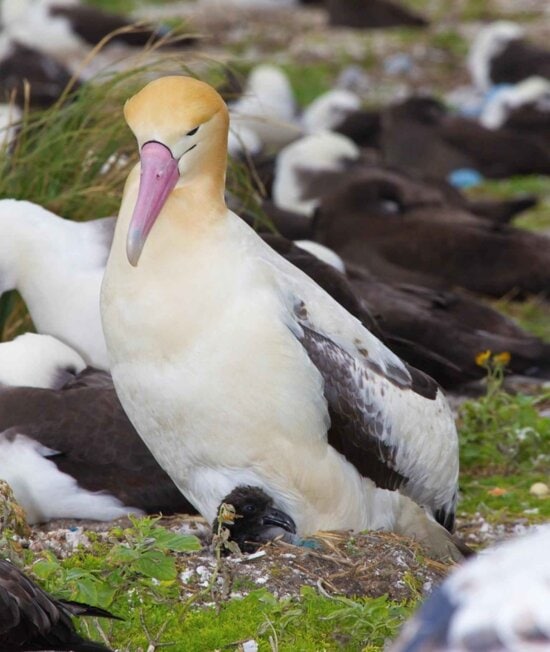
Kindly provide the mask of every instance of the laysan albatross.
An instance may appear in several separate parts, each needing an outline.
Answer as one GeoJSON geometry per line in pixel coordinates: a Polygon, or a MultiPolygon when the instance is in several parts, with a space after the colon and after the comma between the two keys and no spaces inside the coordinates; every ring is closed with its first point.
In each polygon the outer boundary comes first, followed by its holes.
{"type": "Polygon", "coordinates": [[[140,162],[128,176],[102,288],[102,316],[114,384],[125,411],[152,452],[183,493],[211,523],[221,499],[237,486],[245,484],[262,488],[296,524],[298,536],[325,529],[387,529],[425,540],[434,555],[459,557],[458,549],[444,526],[452,530],[457,493],[458,447],[455,425],[448,404],[435,382],[419,373],[411,373],[398,358],[314,282],[270,249],[224,202],[228,123],[227,107],[216,91],[206,84],[188,77],[170,76],[154,80],[125,104],[125,117],[139,144],[140,162]]]}

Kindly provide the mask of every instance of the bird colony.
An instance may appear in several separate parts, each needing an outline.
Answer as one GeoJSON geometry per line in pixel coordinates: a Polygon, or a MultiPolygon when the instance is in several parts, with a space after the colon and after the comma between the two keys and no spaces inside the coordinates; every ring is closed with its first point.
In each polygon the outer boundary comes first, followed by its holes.
{"type": "MultiPolygon", "coordinates": [[[[461,458],[464,448],[483,444],[460,439],[456,408],[468,396],[486,406],[491,396],[540,395],[535,412],[546,433],[537,440],[538,496],[543,502],[548,491],[550,331],[519,323],[501,310],[535,303],[550,317],[550,246],[548,208],[550,165],[550,51],[530,23],[505,21],[496,2],[492,22],[445,16],[447,32],[438,26],[432,2],[422,12],[391,0],[189,2],[143,6],[123,15],[77,0],[3,0],[0,9],[0,156],[8,181],[0,185],[0,480],[7,487],[0,514],[14,511],[32,533],[20,534],[7,516],[0,518],[0,650],[115,650],[114,639],[75,627],[72,616],[99,616],[117,623],[116,603],[90,594],[89,605],[41,589],[33,534],[57,527],[108,529],[154,515],[203,524],[203,556],[244,560],[262,555],[270,573],[270,555],[307,548],[315,556],[329,536],[388,536],[443,569],[458,565],[440,586],[421,586],[417,598],[424,604],[389,648],[394,651],[550,651],[549,526],[520,525],[529,533],[486,552],[461,519],[461,458]],[[78,161],[67,147],[52,151],[51,158],[65,157],[86,183],[76,193],[45,164],[32,170],[20,152],[40,148],[50,116],[74,115],[86,138],[83,96],[114,79],[122,80],[107,106],[124,139],[121,148],[95,164],[93,142],[78,161]],[[99,213],[96,189],[119,170],[124,172],[111,188],[113,214],[99,213]],[[27,181],[44,178],[41,195],[33,184],[9,186],[16,176],[27,181]],[[522,215],[541,215],[539,228],[525,228],[522,215]],[[453,65],[438,65],[437,52],[454,57],[453,65]]],[[[162,640],[162,631],[148,649],[200,650],[184,638],[162,640]]],[[[257,651],[257,640],[230,641],[217,647],[257,651]]],[[[350,637],[345,645],[322,648],[359,650],[370,642],[350,637]]],[[[283,649],[321,649],[296,643],[283,649]]],[[[496,486],[491,497],[508,493],[496,486]]]]}

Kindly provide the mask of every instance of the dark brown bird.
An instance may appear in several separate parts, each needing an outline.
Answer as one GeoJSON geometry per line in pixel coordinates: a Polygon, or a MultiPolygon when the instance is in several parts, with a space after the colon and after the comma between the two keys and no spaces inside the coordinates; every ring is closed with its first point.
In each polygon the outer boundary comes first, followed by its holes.
{"type": "Polygon", "coordinates": [[[104,645],[82,637],[76,630],[72,621],[72,616],[89,616],[119,619],[106,610],[81,603],[56,599],[46,593],[28,577],[8,561],[0,560],[0,652],[57,651],[88,652],[113,652],[104,645]]]}
{"type": "Polygon", "coordinates": [[[60,390],[19,387],[3,387],[0,392],[0,440],[2,477],[8,481],[32,522],[46,521],[52,518],[87,518],[107,520],[126,514],[130,509],[148,513],[196,512],[156,462],[123,411],[108,373],[88,368],[60,390]]]}
{"type": "Polygon", "coordinates": [[[457,286],[474,292],[499,297],[509,294],[550,293],[550,239],[545,236],[521,230],[508,225],[498,225],[451,206],[415,202],[407,187],[386,174],[374,171],[367,175],[358,175],[322,199],[316,215],[316,240],[335,250],[345,261],[366,267],[381,280],[394,283],[412,283],[434,288],[447,289],[457,286]]]}
{"type": "Polygon", "coordinates": [[[333,130],[346,136],[355,142],[358,146],[379,149],[380,145],[381,129],[381,112],[376,110],[360,109],[349,113],[335,126],[333,130]]]}
{"type": "Polygon", "coordinates": [[[326,0],[325,4],[329,14],[329,23],[333,26],[342,26],[365,29],[376,28],[384,28],[398,26],[423,27],[429,24],[425,18],[405,8],[401,5],[391,0],[326,0]]]}
{"type": "Polygon", "coordinates": [[[522,39],[515,39],[510,41],[500,54],[493,58],[490,63],[490,77],[495,84],[504,83],[515,83],[534,75],[550,79],[550,51],[537,46],[522,39]]]}
{"type": "Polygon", "coordinates": [[[448,387],[483,377],[486,372],[474,362],[479,352],[489,349],[496,353],[506,351],[511,353],[510,372],[535,375],[546,378],[550,377],[550,346],[519,328],[514,322],[480,301],[456,292],[430,289],[416,285],[385,283],[359,266],[349,265],[346,276],[280,236],[264,235],[263,239],[280,254],[311,277],[325,290],[407,363],[430,375],[442,385],[448,387]]]}
{"type": "MultiPolygon", "coordinates": [[[[132,21],[121,15],[115,13],[104,11],[96,7],[81,5],[52,4],[49,8],[49,13],[52,18],[62,18],[68,21],[72,32],[90,45],[95,46],[105,37],[115,31],[133,27],[127,31],[122,31],[113,36],[112,41],[136,47],[142,47],[150,43],[157,41],[166,35],[170,30],[164,26],[153,27],[149,26],[134,26],[132,21]]],[[[179,45],[190,45],[196,42],[196,38],[190,35],[177,40],[179,45]]]]}
{"type": "MultiPolygon", "coordinates": [[[[21,44],[15,41],[6,40],[6,47],[0,62],[0,89],[1,101],[9,101],[12,96],[18,106],[23,107],[26,101],[25,90],[25,85],[28,84],[29,90],[29,105],[33,108],[47,108],[56,102],[65,90],[72,76],[68,69],[60,63],[36,49],[21,44]]],[[[77,80],[71,90],[76,90],[80,85],[77,80]]]]}
{"type": "Polygon", "coordinates": [[[374,315],[388,345],[394,352],[411,365],[420,369],[434,378],[443,386],[449,388],[468,381],[482,378],[486,371],[475,363],[478,352],[489,350],[498,353],[507,351],[511,354],[509,367],[510,372],[550,379],[550,345],[527,333],[508,318],[476,299],[459,292],[436,290],[415,285],[383,283],[364,271],[353,267],[348,272],[352,288],[374,315]]]}
{"type": "Polygon", "coordinates": [[[550,79],[550,50],[526,40],[524,28],[516,23],[508,21],[497,21],[483,27],[475,37],[468,58],[468,66],[473,80],[478,88],[486,90],[496,84],[514,84],[533,76],[550,79]]]}
{"type": "Polygon", "coordinates": [[[455,170],[465,168],[474,169],[485,177],[498,178],[524,174],[550,174],[550,151],[537,138],[505,129],[490,130],[472,120],[459,116],[450,115],[439,101],[426,97],[414,97],[383,110],[381,142],[382,156],[386,164],[401,169],[418,178],[446,179],[449,174],[455,170]]]}

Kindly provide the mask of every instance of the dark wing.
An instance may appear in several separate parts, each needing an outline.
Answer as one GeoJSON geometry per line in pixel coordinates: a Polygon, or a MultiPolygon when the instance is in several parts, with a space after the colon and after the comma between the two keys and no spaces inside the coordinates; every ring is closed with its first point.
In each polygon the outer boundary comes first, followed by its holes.
{"type": "Polygon", "coordinates": [[[324,334],[302,324],[301,342],[311,360],[323,377],[325,397],[328,403],[331,425],[328,434],[328,443],[352,463],[362,475],[371,478],[379,488],[393,490],[397,489],[417,502],[430,508],[436,519],[449,530],[453,529],[456,497],[457,453],[456,436],[452,415],[444,404],[436,382],[412,367],[413,374],[408,374],[406,368],[389,365],[383,370],[378,364],[370,359],[366,350],[353,355],[324,334]],[[433,455],[433,450],[439,450],[438,456],[433,455]]]}
{"type": "MultiPolygon", "coordinates": [[[[72,77],[68,69],[41,51],[30,48],[17,43],[12,43],[10,54],[0,61],[0,91],[2,95],[2,101],[6,101],[11,92],[16,91],[16,102],[19,106],[23,106],[25,102],[24,86],[26,81],[30,86],[30,101],[32,107],[48,107],[57,101],[67,86],[72,77]]],[[[73,86],[74,91],[79,85],[78,81],[73,86]]]]}
{"type": "MultiPolygon", "coordinates": [[[[113,41],[136,47],[142,47],[157,40],[169,31],[165,28],[161,27],[155,30],[148,27],[135,25],[123,16],[103,11],[98,8],[78,5],[66,6],[62,4],[50,6],[50,15],[65,18],[70,23],[72,30],[80,36],[84,41],[93,46],[99,43],[103,38],[117,30],[125,30],[113,36],[113,41]]],[[[186,37],[182,44],[186,45],[197,40],[192,37],[186,37]]]]}
{"type": "MultiPolygon", "coordinates": [[[[8,561],[0,560],[0,652],[15,652],[19,650],[72,650],[76,652],[110,652],[109,648],[82,638],[76,631],[69,616],[69,612],[62,603],[52,598],[8,561]]],[[[81,615],[90,615],[95,613],[94,608],[82,605],[81,615]]],[[[100,610],[100,615],[111,616],[107,611],[100,610]]]]}
{"type": "Polygon", "coordinates": [[[162,512],[166,514],[177,512],[195,513],[195,509],[188,503],[169,477],[160,467],[126,416],[115,393],[109,373],[87,368],[69,387],[58,391],[30,388],[6,388],[0,392],[0,432],[12,428],[61,454],[52,458],[60,470],[74,477],[80,486],[91,491],[108,491],[128,506],[137,507],[149,513],[162,512]]]}

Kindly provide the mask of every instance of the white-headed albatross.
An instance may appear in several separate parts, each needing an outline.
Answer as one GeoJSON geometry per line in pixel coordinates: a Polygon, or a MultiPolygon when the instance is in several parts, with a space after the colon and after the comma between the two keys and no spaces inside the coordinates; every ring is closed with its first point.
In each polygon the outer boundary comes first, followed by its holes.
{"type": "Polygon", "coordinates": [[[151,451],[188,499],[210,523],[222,498],[239,485],[259,486],[295,522],[299,536],[323,529],[388,529],[423,539],[436,555],[460,555],[444,525],[452,529],[457,494],[458,448],[456,429],[448,404],[434,381],[419,372],[409,372],[403,362],[308,277],[269,248],[239,217],[227,209],[224,200],[228,122],[227,108],[219,94],[206,84],[188,77],[168,76],[151,82],[125,104],[125,117],[137,139],[141,160],[128,177],[102,288],[102,316],[115,388],[126,412],[151,451]]]}

